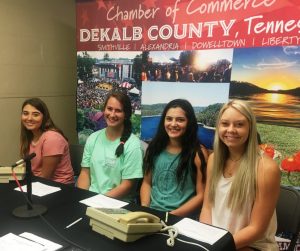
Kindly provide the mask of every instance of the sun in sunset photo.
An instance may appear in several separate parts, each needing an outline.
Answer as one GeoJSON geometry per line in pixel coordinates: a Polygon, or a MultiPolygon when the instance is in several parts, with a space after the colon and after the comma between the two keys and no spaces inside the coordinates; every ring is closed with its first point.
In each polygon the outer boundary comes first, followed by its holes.
{"type": "Polygon", "coordinates": [[[270,88],[269,89],[273,91],[277,91],[285,89],[284,86],[284,84],[278,83],[270,83],[270,88]]]}

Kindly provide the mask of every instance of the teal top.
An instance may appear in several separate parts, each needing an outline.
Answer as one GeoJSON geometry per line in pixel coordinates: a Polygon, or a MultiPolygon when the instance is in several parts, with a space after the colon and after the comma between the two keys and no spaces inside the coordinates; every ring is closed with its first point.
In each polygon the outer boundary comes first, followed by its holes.
{"type": "MultiPolygon", "coordinates": [[[[91,178],[89,190],[98,193],[104,194],[117,186],[125,179],[134,179],[143,177],[142,164],[142,149],[140,141],[133,133],[126,142],[124,146],[124,152],[119,158],[115,154],[116,149],[120,143],[120,138],[113,141],[108,140],[105,133],[106,129],[103,129],[91,134],[87,140],[84,150],[81,166],[90,169],[90,178],[91,178]]],[[[131,201],[135,195],[136,189],[122,200],[131,201]]]]}
{"type": "Polygon", "coordinates": [[[166,151],[164,151],[155,158],[154,163],[154,167],[152,171],[152,179],[151,198],[150,207],[158,210],[165,211],[170,211],[178,208],[196,194],[196,187],[192,179],[191,172],[191,166],[189,166],[188,171],[185,182],[183,180],[177,181],[177,169],[179,162],[180,158],[180,154],[172,154],[166,151]]]}

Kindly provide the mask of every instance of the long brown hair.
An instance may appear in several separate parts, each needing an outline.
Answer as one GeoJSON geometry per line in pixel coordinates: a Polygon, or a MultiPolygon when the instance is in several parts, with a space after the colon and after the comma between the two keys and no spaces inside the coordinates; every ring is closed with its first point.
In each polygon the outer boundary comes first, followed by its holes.
{"type": "MultiPolygon", "coordinates": [[[[30,105],[34,107],[43,114],[43,118],[42,123],[40,128],[41,132],[45,132],[46,131],[51,130],[55,131],[59,133],[67,140],[63,133],[53,122],[50,116],[49,110],[48,109],[46,105],[41,99],[37,98],[31,98],[24,101],[22,107],[22,112],[24,111],[23,110],[26,105],[30,105]]],[[[20,154],[23,158],[25,156],[29,153],[30,143],[31,143],[33,138],[33,134],[32,131],[26,129],[21,120],[20,146],[20,154]]]]}

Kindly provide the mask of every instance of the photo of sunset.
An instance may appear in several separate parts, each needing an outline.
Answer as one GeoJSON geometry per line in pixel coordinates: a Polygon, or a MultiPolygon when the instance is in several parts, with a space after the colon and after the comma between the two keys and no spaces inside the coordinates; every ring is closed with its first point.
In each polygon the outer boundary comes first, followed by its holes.
{"type": "Polygon", "coordinates": [[[274,124],[295,127],[300,127],[300,74],[299,70],[300,54],[300,49],[296,46],[288,47],[273,47],[257,48],[235,49],[233,55],[233,60],[230,93],[230,98],[240,98],[245,99],[252,103],[257,116],[258,121],[270,124],[274,124]]]}
{"type": "Polygon", "coordinates": [[[296,46],[290,46],[288,47],[266,47],[258,48],[236,49],[234,51],[234,56],[232,74],[232,79],[239,81],[246,81],[268,90],[272,90],[276,91],[281,90],[287,90],[296,88],[300,86],[299,62],[300,58],[300,49],[296,46]]]}

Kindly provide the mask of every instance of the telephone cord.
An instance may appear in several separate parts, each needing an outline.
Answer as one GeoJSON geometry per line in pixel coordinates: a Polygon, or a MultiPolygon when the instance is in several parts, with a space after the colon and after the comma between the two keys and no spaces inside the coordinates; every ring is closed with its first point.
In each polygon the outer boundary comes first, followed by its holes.
{"type": "Polygon", "coordinates": [[[200,244],[193,242],[186,241],[178,238],[177,237],[179,233],[177,228],[173,226],[167,226],[164,221],[161,220],[163,227],[160,231],[160,232],[164,232],[168,231],[168,234],[164,233],[158,233],[169,237],[167,240],[167,245],[171,247],[173,247],[175,244],[175,239],[179,241],[187,244],[194,245],[200,247],[206,251],[210,251],[209,249],[200,244]]]}
{"type": "Polygon", "coordinates": [[[163,226],[163,228],[159,231],[164,232],[166,232],[167,230],[169,238],[167,240],[167,245],[171,247],[173,247],[175,244],[175,240],[178,234],[178,231],[176,227],[172,226],[167,226],[164,221],[161,221],[161,222],[163,226]]]}

